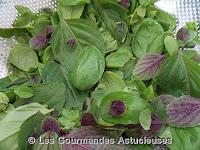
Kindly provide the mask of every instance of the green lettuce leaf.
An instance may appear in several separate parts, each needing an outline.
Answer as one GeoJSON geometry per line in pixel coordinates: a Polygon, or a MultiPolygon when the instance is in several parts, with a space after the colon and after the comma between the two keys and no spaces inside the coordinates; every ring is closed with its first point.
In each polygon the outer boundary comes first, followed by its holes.
{"type": "Polygon", "coordinates": [[[1,120],[0,121],[0,131],[1,135],[0,140],[0,149],[4,149],[15,150],[18,148],[18,136],[20,129],[20,128],[24,121],[35,114],[39,111],[44,115],[49,113],[53,110],[49,110],[45,107],[37,103],[32,103],[30,104],[24,105],[17,108],[11,111],[1,120]],[[12,148],[11,146],[12,144],[12,148]]]}

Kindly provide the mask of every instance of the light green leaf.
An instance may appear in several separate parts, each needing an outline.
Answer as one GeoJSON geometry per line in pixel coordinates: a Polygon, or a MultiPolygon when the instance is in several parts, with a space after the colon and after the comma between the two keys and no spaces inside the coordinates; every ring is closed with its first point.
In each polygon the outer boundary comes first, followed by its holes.
{"type": "Polygon", "coordinates": [[[67,6],[80,5],[88,3],[90,3],[90,0],[58,0],[58,2],[60,5],[67,6]]]}
{"type": "Polygon", "coordinates": [[[31,71],[32,69],[36,69],[38,66],[38,58],[36,54],[33,50],[28,47],[24,45],[17,44],[13,49],[11,49],[9,57],[9,62],[18,68],[23,70],[24,71],[31,71]]]}
{"type": "Polygon", "coordinates": [[[31,145],[29,144],[27,138],[28,140],[28,137],[32,135],[34,130],[34,134],[36,134],[40,135],[41,133],[41,127],[43,122],[42,122],[45,117],[45,115],[40,113],[41,112],[39,112],[35,114],[26,120],[24,122],[21,126],[20,129],[18,136],[19,140],[18,139],[19,149],[21,149],[26,150],[31,149],[31,145]]]}
{"type": "Polygon", "coordinates": [[[8,99],[7,95],[3,94],[5,93],[0,92],[0,112],[3,111],[5,111],[8,106],[9,98],[8,99]]]}
{"type": "Polygon", "coordinates": [[[177,52],[178,54],[179,48],[178,44],[176,40],[176,39],[171,36],[167,36],[166,38],[165,36],[164,43],[166,48],[170,56],[172,56],[176,54],[177,52]]]}
{"type": "Polygon", "coordinates": [[[33,147],[33,150],[59,150],[61,149],[61,145],[59,144],[57,138],[58,140],[58,135],[56,133],[52,132],[47,132],[45,133],[40,136],[40,138],[44,140],[45,139],[53,139],[54,142],[52,143],[45,144],[41,144],[39,138],[36,140],[36,142],[33,147]]]}
{"type": "Polygon", "coordinates": [[[118,52],[113,52],[106,57],[106,67],[115,68],[120,68],[124,66],[130,59],[130,56],[128,52],[122,51],[123,52],[119,51],[116,51],[118,52]]]}
{"type": "Polygon", "coordinates": [[[200,91],[199,93],[200,84],[200,80],[199,82],[200,76],[200,67],[197,63],[185,56],[182,56],[182,53],[178,53],[180,54],[175,55],[172,57],[168,58],[164,64],[163,64],[160,76],[158,78],[158,84],[160,88],[161,93],[172,95],[178,97],[182,96],[183,95],[190,95],[196,97],[200,97],[200,91]]]}
{"type": "Polygon", "coordinates": [[[84,47],[90,45],[88,46],[92,45],[96,47],[104,54],[105,48],[104,42],[95,24],[86,20],[80,19],[73,19],[71,20],[66,20],[68,21],[63,20],[61,21],[56,30],[52,36],[52,48],[55,58],[65,66],[68,70],[69,71],[71,71],[72,67],[77,60],[78,59],[78,55],[82,52],[84,47]],[[75,44],[72,46],[67,45],[67,41],[71,39],[75,39],[75,44]]]}
{"type": "Polygon", "coordinates": [[[40,84],[36,84],[32,87],[34,95],[31,99],[32,101],[37,102],[41,104],[46,104],[51,108],[55,108],[57,111],[62,112],[63,107],[65,103],[66,98],[65,95],[66,91],[65,86],[63,83],[42,83],[40,84]]]}
{"type": "Polygon", "coordinates": [[[142,111],[139,116],[139,120],[141,125],[144,129],[145,130],[149,130],[151,125],[151,110],[149,109],[145,109],[147,110],[142,111]]]}
{"type": "Polygon", "coordinates": [[[113,38],[110,32],[102,29],[100,29],[100,31],[106,45],[106,53],[108,53],[117,49],[118,47],[117,41],[113,38]]]}
{"type": "Polygon", "coordinates": [[[3,149],[14,150],[18,149],[18,135],[20,128],[24,121],[30,117],[35,114],[39,111],[43,114],[47,114],[51,112],[53,110],[49,110],[45,107],[37,103],[32,103],[30,104],[21,106],[9,112],[0,122],[0,134],[1,132],[0,141],[0,149],[3,149]],[[11,146],[12,144],[12,148],[11,146]]]}
{"type": "Polygon", "coordinates": [[[199,127],[185,128],[178,128],[170,127],[170,129],[172,136],[172,144],[168,145],[169,148],[173,150],[195,150],[199,149],[200,145],[199,140],[200,142],[200,127],[198,126],[199,127]]]}
{"type": "Polygon", "coordinates": [[[62,112],[62,113],[58,120],[59,120],[59,121],[64,128],[65,129],[67,130],[76,128],[76,127],[80,126],[80,114],[78,110],[68,109],[64,109],[62,112]]]}
{"type": "Polygon", "coordinates": [[[66,107],[70,109],[73,108],[77,108],[78,110],[82,110],[83,103],[85,102],[87,97],[86,98],[87,93],[79,91],[73,87],[69,80],[69,74],[67,70],[61,65],[58,64],[54,62],[49,62],[51,63],[46,64],[43,69],[41,74],[43,82],[46,83],[57,82],[62,84],[63,83],[65,84],[66,92],[65,91],[66,99],[66,107]]]}
{"type": "Polygon", "coordinates": [[[149,18],[144,20],[135,32],[133,37],[132,44],[132,52],[139,58],[141,58],[150,53],[156,53],[160,54],[162,52],[164,44],[163,39],[164,32],[162,27],[158,22],[154,20],[149,18]]]}
{"type": "Polygon", "coordinates": [[[83,5],[80,5],[76,6],[59,6],[58,11],[59,15],[63,17],[63,19],[79,19],[81,16],[83,12],[84,8],[84,7],[83,5]]]}
{"type": "Polygon", "coordinates": [[[29,98],[33,96],[33,91],[30,87],[24,86],[20,86],[14,89],[15,94],[22,98],[29,98]]]}

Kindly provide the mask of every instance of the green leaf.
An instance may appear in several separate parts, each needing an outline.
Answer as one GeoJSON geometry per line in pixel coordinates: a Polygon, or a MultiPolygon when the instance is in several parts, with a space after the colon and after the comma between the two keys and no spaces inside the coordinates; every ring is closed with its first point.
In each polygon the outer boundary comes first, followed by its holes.
{"type": "Polygon", "coordinates": [[[47,132],[43,134],[40,136],[41,137],[37,139],[36,142],[33,147],[33,150],[59,150],[61,149],[57,139],[58,139],[58,135],[56,133],[52,132],[47,132]],[[48,139],[52,139],[51,142],[45,144],[41,144],[41,143],[40,139],[44,139],[42,140],[48,139]]]}
{"type": "Polygon", "coordinates": [[[28,31],[26,30],[29,28],[25,27],[17,27],[13,28],[0,28],[0,37],[5,38],[10,38],[14,36],[16,36],[20,34],[23,34],[28,31]]]}
{"type": "Polygon", "coordinates": [[[106,58],[106,67],[115,68],[120,68],[124,66],[130,59],[131,58],[129,53],[130,51],[128,50],[126,51],[118,51],[110,53],[106,58]]]}
{"type": "Polygon", "coordinates": [[[49,113],[53,110],[49,110],[45,107],[37,103],[32,103],[30,104],[21,106],[9,112],[0,122],[0,131],[1,135],[0,140],[0,149],[5,149],[14,150],[18,149],[18,136],[20,129],[20,127],[26,119],[27,119],[38,112],[39,111],[44,115],[49,113]],[[12,144],[12,148],[11,146],[12,144]]]}
{"type": "Polygon", "coordinates": [[[178,97],[184,95],[190,95],[196,97],[200,97],[199,89],[200,87],[200,80],[199,82],[200,74],[200,66],[195,62],[179,53],[180,54],[175,55],[172,57],[168,58],[164,64],[163,64],[161,72],[159,77],[158,78],[158,84],[160,88],[161,93],[172,95],[178,97]]]}
{"type": "Polygon", "coordinates": [[[104,57],[100,51],[95,47],[93,46],[88,47],[84,48],[77,61],[74,65],[71,72],[70,73],[70,80],[73,86],[78,89],[82,91],[87,90],[94,86],[96,84],[103,74],[105,67],[105,62],[104,57]]]}
{"type": "Polygon", "coordinates": [[[50,108],[54,108],[61,113],[66,100],[65,93],[66,92],[65,85],[62,83],[42,83],[40,84],[36,84],[32,87],[34,95],[31,99],[32,101],[37,102],[41,104],[47,104],[50,108]]]}
{"type": "Polygon", "coordinates": [[[170,127],[170,129],[172,136],[172,142],[173,140],[172,144],[168,145],[169,148],[173,150],[190,150],[190,149],[192,150],[199,149],[200,145],[199,141],[200,139],[200,127],[198,126],[199,127],[185,128],[178,128],[170,127]]]}
{"type": "Polygon", "coordinates": [[[106,95],[103,99],[100,105],[100,109],[101,117],[104,121],[110,123],[114,125],[119,124],[125,124],[123,125],[131,124],[135,124],[139,123],[139,116],[141,112],[148,108],[149,108],[149,104],[136,93],[132,93],[121,91],[116,91],[106,95]],[[117,100],[120,100],[125,103],[125,107],[126,107],[125,111],[120,117],[116,116],[116,117],[111,115],[110,112],[112,102],[117,100]]]}
{"type": "Polygon", "coordinates": [[[63,17],[63,19],[78,19],[80,18],[82,14],[84,9],[84,5],[79,5],[77,6],[59,6],[58,11],[59,15],[63,17]]]}
{"type": "Polygon", "coordinates": [[[177,43],[176,39],[171,36],[167,36],[166,38],[165,36],[164,43],[166,48],[170,56],[172,56],[178,53],[179,49],[178,43],[177,43]]]}
{"type": "Polygon", "coordinates": [[[31,25],[32,21],[38,16],[32,12],[28,7],[25,7],[21,5],[17,5],[16,8],[16,9],[20,15],[18,16],[13,25],[14,27],[18,27],[27,26],[31,25]]]}
{"type": "Polygon", "coordinates": [[[70,109],[71,108],[77,108],[78,110],[82,110],[83,104],[86,100],[87,98],[86,96],[87,94],[88,93],[79,91],[73,87],[69,79],[69,73],[63,66],[53,62],[46,64],[44,67],[41,75],[44,83],[49,83],[54,82],[63,83],[65,84],[66,92],[65,91],[66,99],[66,107],[70,109]]]}
{"type": "Polygon", "coordinates": [[[136,11],[137,11],[138,16],[143,17],[145,17],[146,13],[146,8],[142,6],[138,6],[140,7],[137,7],[136,11]]]}
{"type": "Polygon", "coordinates": [[[164,27],[162,28],[166,31],[173,31],[175,28],[177,23],[177,19],[173,16],[172,15],[167,13],[168,12],[164,12],[164,11],[154,7],[153,8],[156,12],[157,10],[157,12],[154,19],[158,21],[158,23],[159,23],[164,27]]]}
{"type": "Polygon", "coordinates": [[[162,26],[156,21],[152,19],[145,19],[138,28],[135,32],[133,37],[132,44],[132,51],[138,58],[142,58],[143,57],[147,54],[152,53],[156,53],[160,54],[162,52],[164,44],[163,39],[164,32],[162,26]]]}
{"type": "Polygon", "coordinates": [[[8,99],[7,95],[3,94],[5,93],[0,92],[0,112],[6,110],[6,108],[8,107],[9,97],[8,99]]]}
{"type": "Polygon", "coordinates": [[[100,29],[101,34],[104,40],[106,47],[106,53],[108,53],[117,49],[118,47],[118,43],[117,42],[113,37],[109,31],[102,29],[100,29]]]}
{"type": "Polygon", "coordinates": [[[38,58],[36,54],[33,50],[28,47],[24,45],[17,44],[14,48],[11,49],[9,57],[9,62],[18,68],[23,70],[24,71],[31,71],[32,69],[36,69],[38,66],[38,58]]]}
{"type": "Polygon", "coordinates": [[[58,0],[58,2],[60,5],[67,6],[81,5],[83,4],[90,3],[90,0],[58,0]]]}
{"type": "Polygon", "coordinates": [[[78,59],[78,55],[82,52],[84,47],[90,45],[88,46],[92,45],[96,47],[103,53],[104,53],[105,47],[103,40],[103,39],[98,31],[98,30],[95,25],[90,22],[86,20],[80,19],[75,19],[71,20],[66,20],[68,21],[63,20],[61,21],[56,30],[52,36],[52,48],[55,58],[65,66],[68,70],[69,71],[71,71],[72,67],[77,60],[78,59]],[[71,46],[73,47],[67,45],[67,41],[71,39],[75,39],[75,45],[71,46]]]}
{"type": "Polygon", "coordinates": [[[154,97],[155,99],[155,95],[154,88],[151,84],[148,88],[144,89],[144,90],[141,95],[144,99],[149,100],[153,99],[154,97]]]}
{"type": "Polygon", "coordinates": [[[39,112],[35,114],[26,120],[24,122],[21,126],[20,129],[18,137],[19,137],[18,143],[19,145],[19,149],[21,149],[26,150],[31,149],[31,145],[29,145],[28,140],[27,142],[28,137],[33,135],[34,134],[39,134],[39,136],[41,132],[40,129],[41,131],[42,122],[45,117],[45,115],[44,115],[39,112]]]}
{"type": "Polygon", "coordinates": [[[141,112],[139,116],[139,120],[141,125],[144,129],[145,130],[149,130],[151,125],[151,110],[149,109],[145,109],[145,110],[141,112]]]}
{"type": "Polygon", "coordinates": [[[58,120],[59,120],[59,121],[64,128],[66,130],[73,129],[80,126],[80,114],[78,110],[68,109],[64,109],[62,112],[62,113],[58,120]]]}
{"type": "Polygon", "coordinates": [[[15,94],[22,98],[29,98],[33,96],[33,91],[30,87],[24,86],[20,86],[14,89],[15,94]]]}

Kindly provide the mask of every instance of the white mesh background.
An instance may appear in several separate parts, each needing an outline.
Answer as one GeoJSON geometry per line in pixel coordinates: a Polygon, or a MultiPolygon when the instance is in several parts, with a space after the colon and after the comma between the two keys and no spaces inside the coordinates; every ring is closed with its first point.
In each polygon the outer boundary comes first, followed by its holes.
{"type": "MultiPolygon", "coordinates": [[[[156,5],[162,9],[170,13],[175,15],[178,19],[177,29],[184,25],[185,23],[186,22],[195,20],[199,22],[200,20],[200,0],[160,0],[156,5]]],[[[42,8],[56,8],[56,0],[0,0],[0,27],[3,28],[11,27],[12,22],[13,22],[17,15],[16,11],[14,6],[18,4],[26,6],[28,6],[32,11],[37,12],[37,10],[41,9],[42,8]]],[[[4,39],[0,38],[0,78],[5,77],[7,74],[6,64],[8,56],[10,46],[12,45],[13,41],[13,39],[4,39]]]]}

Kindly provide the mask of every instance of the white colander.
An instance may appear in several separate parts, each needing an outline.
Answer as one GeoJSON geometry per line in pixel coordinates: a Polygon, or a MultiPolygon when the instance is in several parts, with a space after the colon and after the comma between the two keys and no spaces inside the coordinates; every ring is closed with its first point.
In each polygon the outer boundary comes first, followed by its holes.
{"type": "MultiPolygon", "coordinates": [[[[155,4],[162,9],[170,13],[175,15],[177,18],[177,30],[187,22],[192,21],[196,21],[200,24],[200,0],[161,0],[155,4]]],[[[11,27],[12,23],[15,19],[17,15],[16,8],[15,10],[15,5],[21,5],[28,6],[32,11],[37,12],[39,9],[44,8],[49,8],[56,9],[56,0],[0,0],[0,28],[6,28],[11,27]]],[[[0,78],[4,78],[7,74],[7,70],[6,65],[9,52],[9,48],[10,48],[14,41],[14,39],[6,39],[0,38],[0,78]]],[[[196,48],[200,50],[200,49],[198,47],[196,48]]]]}

